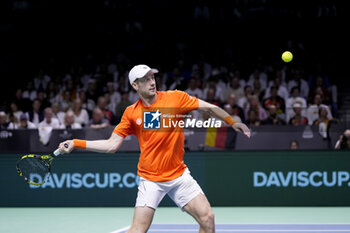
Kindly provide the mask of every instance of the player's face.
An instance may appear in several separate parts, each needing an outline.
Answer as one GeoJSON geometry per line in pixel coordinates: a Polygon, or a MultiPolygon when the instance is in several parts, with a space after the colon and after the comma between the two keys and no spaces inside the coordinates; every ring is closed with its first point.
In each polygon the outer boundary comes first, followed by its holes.
{"type": "Polygon", "coordinates": [[[156,84],[154,76],[154,72],[150,71],[142,78],[137,80],[136,85],[134,85],[135,88],[137,92],[141,95],[145,97],[150,97],[155,95],[156,93],[156,84]]]}

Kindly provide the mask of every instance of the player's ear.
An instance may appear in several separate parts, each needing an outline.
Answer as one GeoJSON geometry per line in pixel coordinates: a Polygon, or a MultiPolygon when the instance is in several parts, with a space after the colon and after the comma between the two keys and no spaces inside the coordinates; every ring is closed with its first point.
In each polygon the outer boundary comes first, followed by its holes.
{"type": "Polygon", "coordinates": [[[131,84],[135,91],[139,90],[138,89],[138,84],[135,82],[134,82],[131,84]]]}

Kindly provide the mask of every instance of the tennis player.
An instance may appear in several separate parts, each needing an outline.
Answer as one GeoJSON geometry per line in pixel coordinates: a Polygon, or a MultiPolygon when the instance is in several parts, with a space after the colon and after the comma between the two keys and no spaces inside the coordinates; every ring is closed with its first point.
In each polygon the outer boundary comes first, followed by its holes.
{"type": "MultiPolygon", "coordinates": [[[[156,209],[163,198],[167,193],[179,208],[193,216],[200,226],[199,232],[215,232],[214,214],[208,201],[201,188],[191,175],[189,170],[185,164],[183,159],[184,153],[184,131],[178,131],[145,130],[143,123],[143,111],[150,109],[159,109],[163,108],[172,109],[173,113],[185,114],[187,112],[197,109],[206,111],[213,116],[224,121],[231,126],[237,131],[243,132],[246,136],[250,137],[250,131],[246,125],[235,121],[228,113],[216,106],[191,96],[181,91],[157,91],[154,75],[158,70],[152,69],[146,65],[136,65],[129,71],[129,81],[138,94],[140,98],[137,102],[126,108],[122,117],[121,121],[115,128],[110,138],[106,140],[82,140],[76,139],[70,140],[60,143],[59,149],[62,154],[69,153],[75,148],[85,149],[91,151],[107,153],[115,153],[121,145],[125,137],[132,134],[138,137],[141,152],[138,165],[138,173],[140,179],[133,220],[132,224],[128,232],[146,232],[150,226],[156,209]],[[63,144],[68,144],[67,149],[63,144]]],[[[152,112],[154,120],[164,112],[152,112]]]]}

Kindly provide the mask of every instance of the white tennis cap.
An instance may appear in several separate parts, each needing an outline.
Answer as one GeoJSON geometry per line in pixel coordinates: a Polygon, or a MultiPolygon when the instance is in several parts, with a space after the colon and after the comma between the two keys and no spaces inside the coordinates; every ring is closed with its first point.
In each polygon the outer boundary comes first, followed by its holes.
{"type": "Polygon", "coordinates": [[[158,70],[152,68],[152,70],[149,66],[142,64],[138,65],[137,65],[132,68],[129,73],[129,80],[131,85],[136,79],[144,77],[151,69],[153,73],[158,73],[158,70]]]}

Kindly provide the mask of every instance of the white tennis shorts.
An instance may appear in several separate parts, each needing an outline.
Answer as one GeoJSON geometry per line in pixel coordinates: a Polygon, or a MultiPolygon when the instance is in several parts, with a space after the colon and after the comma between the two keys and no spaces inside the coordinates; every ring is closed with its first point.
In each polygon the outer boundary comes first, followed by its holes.
{"type": "Polygon", "coordinates": [[[190,175],[190,171],[186,168],[185,172],[179,177],[173,180],[165,182],[155,182],[147,180],[141,177],[139,182],[138,193],[135,206],[147,206],[156,209],[163,198],[167,194],[175,203],[178,207],[182,208],[194,198],[201,193],[204,194],[202,190],[194,178],[190,175]]]}

